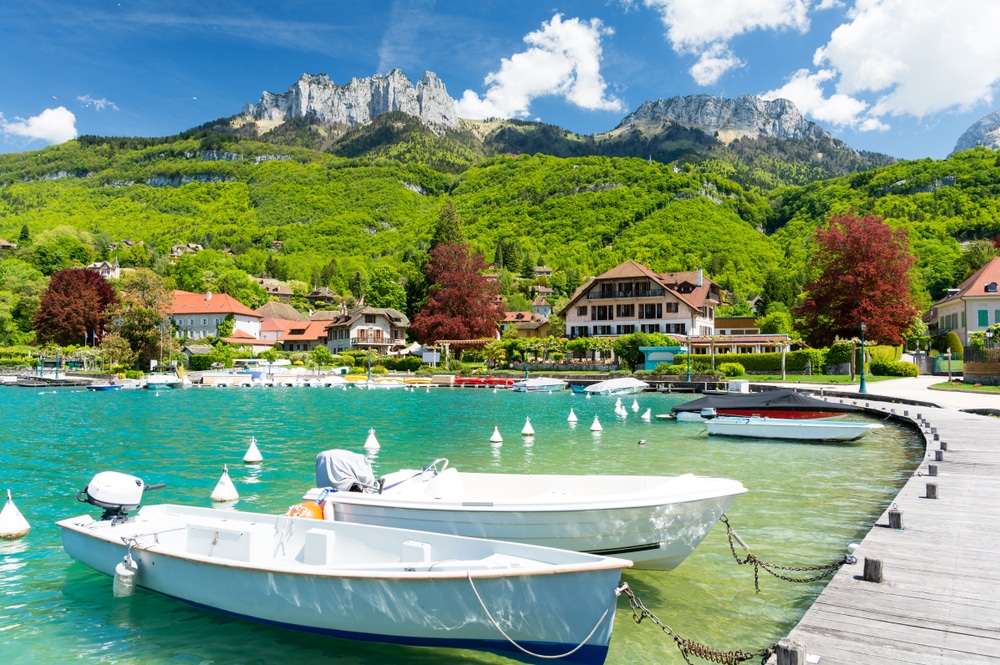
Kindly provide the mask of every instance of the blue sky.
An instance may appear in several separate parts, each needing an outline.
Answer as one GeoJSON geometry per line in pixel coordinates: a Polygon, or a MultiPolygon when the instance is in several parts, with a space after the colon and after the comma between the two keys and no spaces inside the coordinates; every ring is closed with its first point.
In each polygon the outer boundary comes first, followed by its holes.
{"type": "Polygon", "coordinates": [[[857,149],[883,152],[901,158],[946,157],[965,128],[997,108],[1000,77],[1000,3],[995,0],[586,0],[546,6],[530,0],[480,1],[399,0],[392,2],[181,0],[6,0],[0,4],[0,152],[34,150],[84,134],[164,137],[234,113],[265,91],[283,92],[304,73],[327,73],[337,84],[399,68],[414,82],[425,70],[437,73],[458,103],[460,117],[507,116],[548,122],[584,134],[609,130],[644,101],[695,93],[732,97],[745,93],[791,98],[805,115],[857,149]]]}

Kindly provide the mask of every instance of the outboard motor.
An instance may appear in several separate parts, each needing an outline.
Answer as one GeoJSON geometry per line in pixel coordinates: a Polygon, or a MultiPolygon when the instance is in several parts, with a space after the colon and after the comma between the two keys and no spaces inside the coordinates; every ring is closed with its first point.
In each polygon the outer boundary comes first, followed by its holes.
{"type": "Polygon", "coordinates": [[[144,489],[156,489],[165,485],[145,486],[141,478],[117,472],[107,471],[96,474],[85,488],[77,494],[78,501],[85,502],[103,509],[102,520],[124,520],[127,516],[127,512],[138,508],[141,502],[144,489]]]}
{"type": "Polygon", "coordinates": [[[332,488],[337,491],[347,491],[360,492],[376,490],[377,486],[371,466],[370,461],[363,455],[349,451],[333,449],[321,452],[316,457],[316,487],[323,488],[332,488]]]}

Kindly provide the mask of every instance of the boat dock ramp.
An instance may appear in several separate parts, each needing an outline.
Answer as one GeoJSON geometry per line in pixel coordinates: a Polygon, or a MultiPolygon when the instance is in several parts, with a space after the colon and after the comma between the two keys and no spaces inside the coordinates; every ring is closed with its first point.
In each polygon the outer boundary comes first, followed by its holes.
{"type": "MultiPolygon", "coordinates": [[[[870,412],[917,425],[927,442],[924,460],[855,551],[859,564],[842,567],[780,646],[769,662],[781,665],[902,665],[965,665],[971,663],[1000,663],[1000,511],[1000,421],[987,416],[879,396],[826,392],[826,400],[849,402],[870,412]]],[[[1000,408],[1000,397],[970,395],[968,408],[991,399],[1000,408]]]]}

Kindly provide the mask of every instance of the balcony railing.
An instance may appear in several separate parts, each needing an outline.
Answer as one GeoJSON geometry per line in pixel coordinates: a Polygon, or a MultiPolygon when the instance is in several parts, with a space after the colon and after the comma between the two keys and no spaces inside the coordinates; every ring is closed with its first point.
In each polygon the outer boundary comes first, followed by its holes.
{"type": "Polygon", "coordinates": [[[587,294],[587,300],[602,299],[644,298],[651,297],[660,297],[664,295],[664,289],[650,289],[645,291],[619,292],[606,293],[598,291],[596,292],[592,291],[587,294]]]}

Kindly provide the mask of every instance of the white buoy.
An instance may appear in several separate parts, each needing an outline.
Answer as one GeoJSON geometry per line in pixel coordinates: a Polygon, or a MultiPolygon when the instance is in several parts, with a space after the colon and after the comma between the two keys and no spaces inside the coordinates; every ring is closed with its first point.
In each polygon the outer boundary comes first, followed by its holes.
{"type": "Polygon", "coordinates": [[[257,464],[262,462],[263,458],[256,444],[255,436],[254,438],[252,435],[250,444],[243,458],[243,462],[247,464],[257,464]]]}
{"type": "Polygon", "coordinates": [[[589,399],[591,399],[591,393],[587,392],[586,394],[586,398],[589,399]]]}
{"type": "Polygon", "coordinates": [[[224,464],[224,471],[210,497],[213,502],[228,502],[237,500],[239,497],[238,493],[228,474],[228,466],[224,464]]]}
{"type": "Polygon", "coordinates": [[[135,591],[137,566],[130,554],[126,554],[123,561],[116,565],[113,583],[113,594],[115,598],[126,597],[133,595],[135,591]]]}
{"type": "Polygon", "coordinates": [[[620,397],[616,399],[615,408],[616,410],[620,408],[622,408],[622,402],[620,397]]]}
{"type": "Polygon", "coordinates": [[[521,435],[524,436],[534,436],[535,432],[530,422],[530,418],[526,418],[525,426],[522,428],[521,435]]]}
{"type": "Polygon", "coordinates": [[[575,423],[578,422],[578,418],[574,412],[572,408],[567,419],[567,421],[571,423],[575,423]]]}
{"type": "Polygon", "coordinates": [[[641,419],[646,422],[650,422],[651,420],[651,408],[647,408],[647,410],[642,414],[641,419]]]}
{"type": "Polygon", "coordinates": [[[497,393],[497,389],[495,386],[493,389],[493,393],[495,394],[497,393]]]}
{"type": "Polygon", "coordinates": [[[497,426],[496,425],[494,431],[490,439],[491,443],[501,443],[503,440],[500,434],[497,426]]]}
{"type": "Polygon", "coordinates": [[[4,507],[0,512],[0,538],[10,540],[20,538],[26,535],[30,530],[30,525],[17,508],[12,499],[10,490],[8,488],[7,495],[7,501],[4,507]]]}
{"type": "Polygon", "coordinates": [[[591,431],[602,431],[603,429],[597,417],[596,414],[594,420],[590,428],[591,431]]]}
{"type": "Polygon", "coordinates": [[[367,450],[376,450],[380,449],[380,445],[378,441],[375,436],[375,432],[374,428],[370,428],[364,447],[367,450]]]}
{"type": "Polygon", "coordinates": [[[633,412],[638,412],[640,409],[640,407],[637,401],[638,400],[634,400],[631,408],[633,412]]]}

